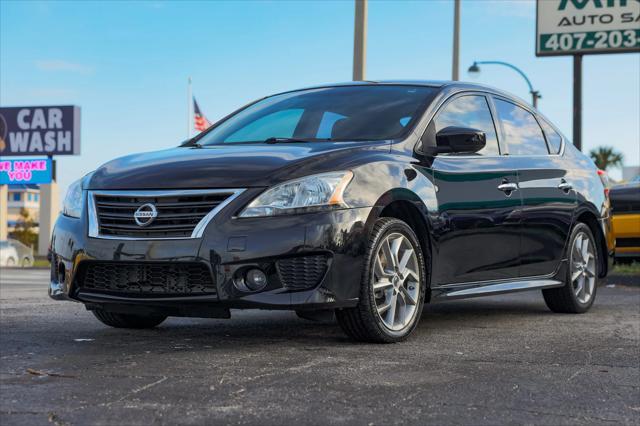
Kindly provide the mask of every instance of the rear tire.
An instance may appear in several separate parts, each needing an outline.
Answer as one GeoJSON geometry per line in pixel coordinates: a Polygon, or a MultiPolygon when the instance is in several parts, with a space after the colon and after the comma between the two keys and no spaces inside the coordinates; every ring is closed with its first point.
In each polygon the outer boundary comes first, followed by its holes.
{"type": "Polygon", "coordinates": [[[164,316],[143,316],[127,314],[122,314],[109,312],[99,309],[98,309],[91,311],[97,319],[106,325],[117,328],[122,328],[141,329],[152,328],[163,322],[168,317],[164,316]]]}
{"type": "Polygon", "coordinates": [[[566,268],[565,285],[562,287],[542,290],[544,300],[551,311],[558,313],[584,313],[591,307],[595,300],[598,281],[598,268],[599,262],[597,245],[589,227],[583,223],[578,223],[572,231],[567,248],[568,267],[566,268]]]}
{"type": "Polygon", "coordinates": [[[352,308],[336,309],[336,318],[343,331],[351,338],[358,341],[381,343],[392,343],[404,340],[412,333],[420,320],[427,284],[425,262],[419,241],[413,230],[403,221],[393,218],[381,218],[376,221],[371,234],[365,259],[358,305],[352,308]]]}

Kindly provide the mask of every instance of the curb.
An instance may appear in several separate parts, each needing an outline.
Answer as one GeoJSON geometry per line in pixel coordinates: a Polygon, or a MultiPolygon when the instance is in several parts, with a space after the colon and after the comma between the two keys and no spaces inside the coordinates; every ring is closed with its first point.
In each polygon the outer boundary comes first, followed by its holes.
{"type": "Polygon", "coordinates": [[[10,267],[2,266],[0,269],[5,270],[49,270],[50,268],[49,266],[27,267],[18,267],[14,266],[10,267]]]}
{"type": "Polygon", "coordinates": [[[640,275],[627,275],[609,274],[604,280],[605,284],[610,285],[639,286],[640,286],[640,275]]]}

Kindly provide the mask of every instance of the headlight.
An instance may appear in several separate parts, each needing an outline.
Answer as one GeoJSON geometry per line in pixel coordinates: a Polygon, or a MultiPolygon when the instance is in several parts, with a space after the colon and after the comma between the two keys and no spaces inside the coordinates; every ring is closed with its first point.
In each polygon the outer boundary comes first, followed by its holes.
{"type": "Polygon", "coordinates": [[[330,207],[347,206],[343,199],[343,193],[353,176],[351,170],[341,172],[332,172],[309,176],[280,184],[271,188],[256,198],[240,213],[239,217],[247,217],[270,216],[315,210],[330,207]]]}
{"type": "Polygon", "coordinates": [[[63,209],[62,213],[67,216],[78,218],[80,219],[83,205],[82,178],[72,183],[69,187],[66,194],[63,205],[63,209]]]}

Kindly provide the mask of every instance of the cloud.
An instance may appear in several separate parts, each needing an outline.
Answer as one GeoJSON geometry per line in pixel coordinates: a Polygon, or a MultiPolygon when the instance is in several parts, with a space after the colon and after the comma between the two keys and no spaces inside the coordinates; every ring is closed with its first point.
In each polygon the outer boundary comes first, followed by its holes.
{"type": "Polygon", "coordinates": [[[85,74],[89,74],[93,72],[93,68],[84,65],[71,62],[63,60],[56,59],[52,60],[39,60],[35,63],[37,68],[44,71],[52,71],[73,72],[85,74]]]}

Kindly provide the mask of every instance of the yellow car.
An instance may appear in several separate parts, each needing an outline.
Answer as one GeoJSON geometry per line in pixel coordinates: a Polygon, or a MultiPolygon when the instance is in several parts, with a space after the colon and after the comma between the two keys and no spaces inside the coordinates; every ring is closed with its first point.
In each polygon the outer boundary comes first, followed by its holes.
{"type": "Polygon", "coordinates": [[[640,261],[640,176],[636,176],[630,183],[615,186],[610,189],[610,193],[613,233],[615,237],[615,259],[620,260],[627,258],[635,258],[640,261]]]}

